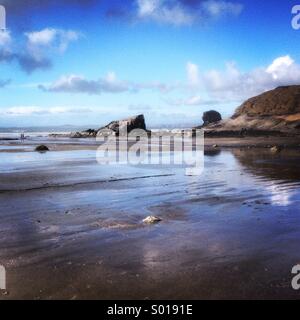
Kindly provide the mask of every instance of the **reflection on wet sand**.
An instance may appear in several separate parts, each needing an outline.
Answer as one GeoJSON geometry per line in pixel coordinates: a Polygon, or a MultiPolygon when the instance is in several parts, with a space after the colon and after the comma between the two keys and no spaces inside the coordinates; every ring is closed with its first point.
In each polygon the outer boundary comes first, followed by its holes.
{"type": "Polygon", "coordinates": [[[300,185],[300,173],[299,150],[287,149],[283,150],[278,154],[271,154],[269,150],[263,149],[259,151],[251,149],[234,149],[232,152],[239,162],[241,164],[245,167],[245,171],[257,176],[266,182],[266,190],[271,194],[271,201],[273,205],[286,206],[292,204],[293,196],[296,196],[300,185]]]}
{"type": "Polygon", "coordinates": [[[235,149],[225,151],[218,149],[205,151],[205,170],[201,177],[187,177],[182,168],[171,166],[162,168],[150,166],[100,166],[95,162],[95,152],[82,150],[45,154],[42,163],[35,154],[0,154],[10,166],[2,165],[0,202],[0,262],[7,267],[9,295],[1,298],[71,299],[88,298],[106,299],[111,298],[167,299],[180,298],[297,298],[297,292],[290,290],[290,273],[292,266],[299,261],[300,222],[299,218],[300,184],[299,156],[296,151],[286,150],[276,156],[262,149],[235,149]],[[148,215],[157,215],[163,220],[155,225],[145,225],[142,220],[148,215]],[[51,182],[51,187],[37,188],[51,182]]]}
{"type": "Polygon", "coordinates": [[[300,151],[296,149],[283,149],[280,153],[276,154],[272,154],[269,149],[255,149],[232,149],[232,153],[241,164],[248,170],[254,174],[260,176],[265,177],[270,180],[279,180],[287,182],[290,181],[300,181],[300,163],[299,161],[300,151]]]}

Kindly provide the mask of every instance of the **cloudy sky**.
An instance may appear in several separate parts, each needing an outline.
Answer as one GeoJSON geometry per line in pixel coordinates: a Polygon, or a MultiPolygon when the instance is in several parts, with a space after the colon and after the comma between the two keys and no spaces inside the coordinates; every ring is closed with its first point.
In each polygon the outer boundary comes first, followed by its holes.
{"type": "Polygon", "coordinates": [[[47,0],[0,0],[0,4],[6,8],[7,18],[6,31],[0,31],[0,126],[25,126],[62,125],[66,124],[99,126],[111,120],[137,114],[144,113],[150,126],[169,125],[174,126],[200,124],[203,111],[217,109],[227,118],[241,102],[252,96],[281,85],[300,84],[300,32],[291,27],[291,9],[298,1],[210,0],[47,0]]]}

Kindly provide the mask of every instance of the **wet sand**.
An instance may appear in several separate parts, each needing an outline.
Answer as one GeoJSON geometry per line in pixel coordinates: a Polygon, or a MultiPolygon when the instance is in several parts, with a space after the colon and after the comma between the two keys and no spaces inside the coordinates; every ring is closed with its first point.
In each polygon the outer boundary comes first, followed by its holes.
{"type": "MultiPolygon", "coordinates": [[[[24,151],[30,152],[34,150],[34,147],[40,144],[46,144],[50,147],[51,151],[85,150],[95,150],[100,143],[93,138],[79,139],[74,138],[72,139],[68,138],[36,137],[37,138],[22,141],[18,140],[8,141],[10,140],[2,141],[0,139],[0,152],[11,152],[24,151]]],[[[283,137],[270,136],[266,137],[262,136],[256,137],[243,137],[245,138],[227,137],[224,138],[220,137],[205,137],[205,148],[210,148],[215,145],[224,148],[240,148],[244,147],[251,148],[269,148],[275,145],[282,146],[288,148],[300,148],[300,136],[281,136],[283,137]]]]}
{"type": "Polygon", "coordinates": [[[207,139],[205,156],[205,171],[200,177],[185,176],[184,168],[172,166],[140,166],[118,165],[106,166],[97,164],[95,156],[95,145],[72,140],[72,144],[60,141],[48,142],[52,151],[44,154],[32,152],[35,143],[29,142],[16,149],[17,143],[0,148],[0,263],[6,267],[8,295],[0,295],[0,299],[237,299],[300,299],[300,293],[291,288],[291,268],[300,262],[299,244],[300,240],[300,149],[288,148],[275,155],[262,146],[273,145],[273,141],[262,141],[260,148],[249,148],[249,144],[234,139],[225,143],[217,142],[222,148],[210,148],[216,141],[207,139]],[[162,222],[155,225],[145,225],[142,221],[147,215],[156,215],[162,218],[162,222]]]}

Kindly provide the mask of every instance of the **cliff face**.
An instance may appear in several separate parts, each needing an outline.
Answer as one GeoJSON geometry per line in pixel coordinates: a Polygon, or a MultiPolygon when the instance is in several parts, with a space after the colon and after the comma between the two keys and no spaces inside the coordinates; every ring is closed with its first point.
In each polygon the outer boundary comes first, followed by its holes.
{"type": "Polygon", "coordinates": [[[223,121],[216,125],[212,125],[208,126],[209,132],[215,133],[230,132],[242,132],[243,135],[255,132],[256,134],[260,132],[263,134],[272,133],[277,133],[300,134],[300,85],[292,86],[279,87],[273,90],[264,93],[258,96],[252,98],[243,103],[236,111],[232,117],[228,120],[223,121]]]}
{"type": "Polygon", "coordinates": [[[258,96],[252,98],[248,100],[239,107],[234,114],[233,118],[243,115],[252,116],[278,116],[295,114],[300,113],[300,85],[295,86],[291,86],[279,87],[275,89],[262,94],[258,96]]]}

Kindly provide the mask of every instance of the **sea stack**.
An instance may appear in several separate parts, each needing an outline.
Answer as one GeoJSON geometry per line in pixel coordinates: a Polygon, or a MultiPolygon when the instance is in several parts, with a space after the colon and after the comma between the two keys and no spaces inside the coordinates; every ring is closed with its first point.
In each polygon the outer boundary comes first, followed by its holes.
{"type": "Polygon", "coordinates": [[[139,115],[137,116],[117,121],[114,121],[110,123],[104,127],[100,129],[99,128],[97,135],[101,134],[102,129],[108,129],[113,131],[117,136],[119,135],[128,133],[135,129],[147,130],[146,127],[145,119],[144,115],[139,115]]]}
{"type": "Polygon", "coordinates": [[[210,124],[216,123],[222,120],[222,117],[220,113],[214,110],[209,110],[211,111],[204,112],[203,115],[202,119],[203,121],[203,126],[206,126],[210,124]]]}
{"type": "Polygon", "coordinates": [[[111,122],[107,125],[97,130],[91,129],[86,130],[81,132],[76,132],[71,134],[71,138],[94,138],[97,136],[107,135],[109,133],[106,131],[110,130],[111,134],[117,136],[128,133],[135,129],[139,129],[147,131],[149,133],[147,130],[144,115],[141,114],[136,116],[121,120],[113,121],[111,122]],[[127,127],[127,131],[126,133],[126,129],[127,127]]]}

